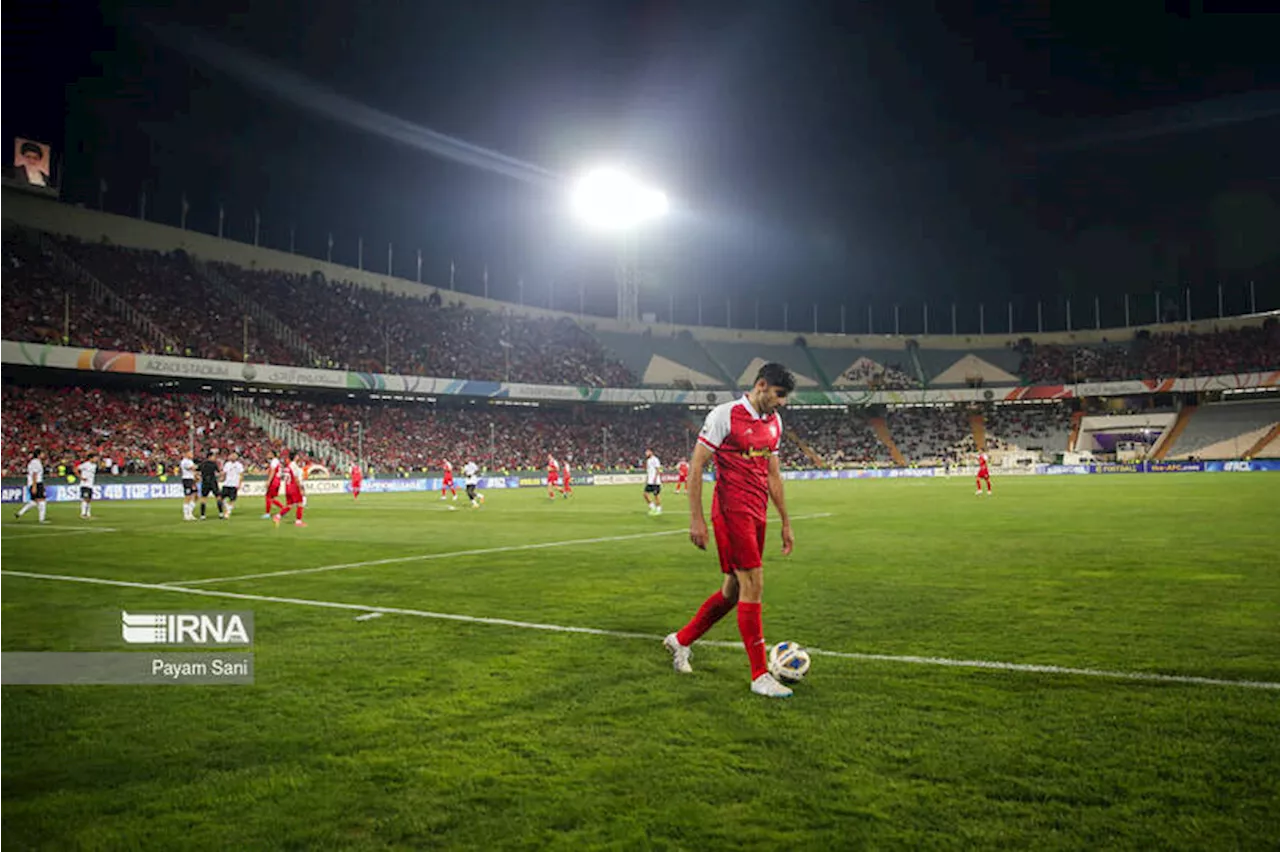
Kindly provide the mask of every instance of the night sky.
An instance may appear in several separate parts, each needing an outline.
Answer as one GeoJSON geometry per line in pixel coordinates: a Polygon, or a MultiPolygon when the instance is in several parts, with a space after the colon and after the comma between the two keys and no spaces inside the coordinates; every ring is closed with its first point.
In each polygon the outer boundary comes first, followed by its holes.
{"type": "Polygon", "coordinates": [[[1224,284],[1228,312],[1244,310],[1248,280],[1255,280],[1259,308],[1280,304],[1280,15],[1228,14],[1212,3],[1066,3],[766,2],[320,2],[131,5],[54,2],[4,4],[5,134],[39,138],[62,151],[63,197],[96,207],[104,179],[106,209],[135,216],[145,188],[148,218],[177,225],[183,193],[190,200],[189,227],[214,232],[221,201],[229,237],[251,241],[255,208],[261,213],[263,244],[287,249],[292,224],[299,252],[323,257],[332,231],[335,260],[355,265],[357,235],[364,235],[364,266],[384,272],[389,241],[397,274],[412,279],[420,247],[427,281],[447,286],[451,259],[459,288],[477,293],[487,264],[492,295],[538,304],[576,309],[581,286],[590,309],[612,312],[610,250],[572,225],[558,189],[476,169],[314,113],[191,53],[183,41],[193,33],[383,113],[567,176],[601,160],[627,164],[666,187],[679,209],[643,240],[644,255],[658,274],[641,307],[691,322],[701,292],[706,323],[723,324],[729,296],[735,325],[751,325],[756,299],[770,327],[788,299],[793,329],[810,327],[816,301],[823,330],[835,330],[840,303],[848,306],[848,331],[865,331],[868,302],[885,331],[895,302],[902,305],[902,331],[920,331],[922,301],[944,327],[957,300],[960,330],[976,330],[977,301],[986,303],[988,327],[1005,325],[1006,301],[1014,301],[1018,328],[1029,329],[1041,299],[1047,326],[1061,326],[1065,299],[1075,301],[1075,324],[1091,323],[1095,295],[1108,322],[1119,321],[1120,293],[1133,292],[1136,321],[1159,286],[1167,310],[1182,310],[1181,287],[1192,287],[1194,314],[1216,311],[1216,284],[1224,284]]]}

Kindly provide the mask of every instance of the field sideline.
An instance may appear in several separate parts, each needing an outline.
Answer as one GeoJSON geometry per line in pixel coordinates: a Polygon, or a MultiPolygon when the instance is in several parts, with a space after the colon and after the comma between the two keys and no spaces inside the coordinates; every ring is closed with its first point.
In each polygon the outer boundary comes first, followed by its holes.
{"type": "Polygon", "coordinates": [[[491,491],[484,509],[451,511],[432,494],[312,498],[305,530],[260,521],[261,499],[246,498],[231,522],[182,523],[177,501],[99,504],[86,524],[71,504],[51,504],[47,527],[6,516],[3,525],[3,650],[119,650],[120,610],[254,609],[256,685],[241,687],[4,687],[4,838],[22,848],[555,848],[1121,847],[1253,848],[1273,842],[1280,815],[1280,584],[1275,538],[1280,478],[1269,474],[1173,474],[1126,477],[997,478],[994,498],[975,498],[970,479],[788,483],[798,550],[783,560],[773,525],[766,559],[765,638],[795,640],[823,651],[793,700],[775,703],[748,694],[746,662],[731,615],[695,650],[693,677],[677,677],[657,639],[682,624],[719,579],[714,557],[688,545],[683,497],[665,490],[666,515],[647,517],[638,487],[588,487],[552,504],[541,490],[491,491]]]}

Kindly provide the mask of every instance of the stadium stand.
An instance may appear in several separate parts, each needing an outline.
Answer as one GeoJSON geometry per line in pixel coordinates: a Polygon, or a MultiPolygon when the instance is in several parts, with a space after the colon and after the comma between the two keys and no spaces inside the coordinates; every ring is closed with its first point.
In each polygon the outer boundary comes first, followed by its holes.
{"type": "Polygon", "coordinates": [[[64,238],[57,241],[59,248],[155,323],[182,346],[181,352],[167,353],[222,360],[251,360],[270,363],[291,363],[290,353],[275,341],[260,336],[255,323],[247,321],[242,311],[208,283],[192,266],[190,259],[183,253],[162,254],[64,238]]]}
{"type": "Polygon", "coordinates": [[[976,451],[966,409],[958,406],[937,407],[898,407],[889,409],[886,419],[894,441],[908,462],[919,465],[960,463],[965,455],[976,451]]]}
{"type": "Polygon", "coordinates": [[[6,228],[3,237],[4,265],[4,296],[0,303],[0,320],[3,324],[5,338],[12,340],[153,353],[157,348],[132,325],[93,298],[88,286],[58,270],[48,249],[41,248],[17,229],[6,228]]]}
{"type": "Polygon", "coordinates": [[[807,374],[812,372],[809,366],[808,357],[800,347],[795,346],[715,341],[708,341],[703,344],[709,354],[734,380],[733,386],[743,388],[751,386],[758,370],[765,362],[776,362],[788,365],[795,375],[798,389],[812,389],[821,385],[819,377],[807,374]]]}
{"type": "Polygon", "coordinates": [[[1013,349],[957,350],[936,350],[921,348],[915,352],[929,387],[988,386],[1008,385],[1021,383],[1018,371],[1023,357],[1013,349]]]}
{"type": "Polygon", "coordinates": [[[699,388],[724,387],[728,385],[728,379],[700,345],[687,333],[668,336],[647,333],[633,334],[595,329],[593,334],[613,356],[628,367],[644,386],[699,388]]]}
{"type": "MultiPolygon", "coordinates": [[[[868,423],[864,412],[840,408],[836,409],[784,409],[782,416],[784,428],[789,431],[793,430],[821,459],[826,466],[837,468],[843,467],[886,466],[892,463],[889,454],[868,423]]],[[[782,454],[783,465],[796,466],[809,466],[813,463],[791,442],[784,440],[782,454]]]]}
{"type": "Polygon", "coordinates": [[[363,453],[374,471],[411,471],[438,470],[442,460],[449,459],[457,469],[468,460],[475,460],[491,470],[541,470],[549,453],[570,462],[577,471],[639,468],[649,445],[668,467],[691,452],[695,425],[683,409],[621,409],[601,407],[561,408],[475,405],[453,408],[385,404],[319,403],[261,397],[254,402],[301,431],[355,452],[357,439],[356,423],[363,424],[363,453]]]}
{"type": "Polygon", "coordinates": [[[826,348],[810,345],[809,351],[825,375],[829,377],[833,388],[873,387],[880,389],[908,389],[920,387],[920,382],[913,377],[909,354],[904,350],[889,350],[826,348]]]}
{"type": "Polygon", "coordinates": [[[1059,404],[1039,404],[1035,405],[1004,405],[991,407],[984,416],[988,450],[1038,450],[1049,453],[1066,451],[1070,432],[1072,410],[1066,406],[1059,404]]]}
{"type": "Polygon", "coordinates": [[[60,462],[72,466],[92,450],[113,461],[122,473],[154,475],[159,463],[171,468],[188,452],[193,437],[197,453],[211,446],[239,451],[250,467],[264,463],[272,446],[268,437],[252,425],[223,410],[212,394],[127,391],[75,387],[65,388],[25,387],[6,384],[3,389],[3,467],[6,476],[22,476],[33,449],[39,447],[48,452],[46,471],[54,471],[60,462]]]}
{"type": "MultiPolygon", "coordinates": [[[[1166,457],[1171,460],[1200,459],[1216,460],[1242,458],[1280,422],[1280,401],[1244,401],[1219,403],[1198,408],[1166,457]]],[[[1268,447],[1270,456],[1280,454],[1280,447],[1268,447]]]]}
{"type": "Polygon", "coordinates": [[[1164,377],[1220,375],[1280,369],[1280,326],[1273,322],[1263,326],[1223,330],[1212,333],[1152,334],[1129,342],[1087,346],[1040,345],[1027,352],[1021,366],[1022,376],[1030,382],[1110,381],[1164,377]]]}
{"type": "Polygon", "coordinates": [[[746,385],[760,360],[780,360],[798,373],[802,387],[905,389],[975,384],[1062,383],[1280,370],[1280,323],[1203,333],[1141,334],[1130,341],[1086,345],[1028,344],[1018,348],[932,349],[914,345],[885,349],[697,339],[686,330],[675,334],[625,333],[584,326],[567,315],[546,318],[444,303],[437,292],[424,299],[311,275],[241,268],[227,263],[196,264],[182,251],[163,253],[45,235],[6,223],[4,231],[5,295],[2,308],[6,339],[134,351],[200,355],[212,358],[482,380],[591,386],[724,387],[746,385]],[[71,258],[110,291],[110,298],[67,271],[61,257],[71,258]],[[263,311],[280,325],[260,322],[263,311]],[[155,324],[138,322],[136,312],[155,324]]]}

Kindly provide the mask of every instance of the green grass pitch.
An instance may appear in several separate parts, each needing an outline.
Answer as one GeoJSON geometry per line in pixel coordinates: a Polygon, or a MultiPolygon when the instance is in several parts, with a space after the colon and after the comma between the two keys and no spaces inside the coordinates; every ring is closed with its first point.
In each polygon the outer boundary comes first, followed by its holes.
{"type": "Polygon", "coordinates": [[[1256,686],[1280,682],[1280,475],[1175,474],[1124,477],[997,478],[994,498],[975,498],[970,479],[789,483],[797,548],[782,559],[776,522],[769,527],[764,618],[766,640],[790,639],[823,651],[1031,664],[1255,682],[1255,686],[1168,682],[815,655],[812,672],[788,702],[752,696],[733,615],[706,637],[729,644],[695,647],[693,676],[676,676],[657,637],[681,626],[720,580],[715,557],[688,544],[685,499],[666,490],[664,516],[646,516],[639,487],[579,488],[572,500],[548,501],[541,490],[491,491],[484,509],[449,511],[434,494],[312,498],[305,530],[259,520],[262,500],[246,498],[231,522],[182,523],[177,502],[97,504],[92,522],[79,521],[74,504],[51,505],[49,526],[3,518],[3,569],[154,584],[274,572],[273,576],[187,586],[289,601],[211,598],[160,589],[3,576],[3,650],[107,650],[122,610],[253,609],[256,619],[255,686],[5,686],[3,692],[3,838],[7,849],[841,849],[846,848],[1273,849],[1280,834],[1280,690],[1256,686]],[[605,635],[433,617],[433,613],[615,631],[605,635]],[[405,610],[362,621],[358,610],[306,605],[306,600],[405,610]],[[307,573],[276,572],[379,560],[378,564],[307,573]]]}

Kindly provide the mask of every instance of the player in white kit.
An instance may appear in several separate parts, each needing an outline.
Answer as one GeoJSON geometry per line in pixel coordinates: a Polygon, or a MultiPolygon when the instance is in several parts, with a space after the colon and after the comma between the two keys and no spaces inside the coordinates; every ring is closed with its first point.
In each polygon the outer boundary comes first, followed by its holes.
{"type": "Polygon", "coordinates": [[[180,460],[179,467],[182,482],[183,502],[183,520],[195,521],[194,513],[196,497],[196,465],[192,458],[185,456],[180,460]]]}
{"type": "Polygon", "coordinates": [[[86,461],[77,466],[77,472],[80,482],[80,517],[86,519],[91,518],[91,505],[97,469],[98,457],[96,453],[91,453],[86,461]]]}
{"type": "Polygon", "coordinates": [[[223,517],[229,520],[233,511],[244,472],[244,465],[239,459],[238,453],[232,451],[222,467],[223,480],[221,484],[221,494],[224,506],[223,517]]]}
{"type": "Polygon", "coordinates": [[[479,479],[479,466],[473,461],[469,461],[464,467],[463,472],[465,479],[465,486],[467,495],[473,508],[478,508],[484,501],[484,496],[477,491],[479,479]]]}
{"type": "Polygon", "coordinates": [[[44,472],[44,450],[38,448],[33,453],[27,467],[27,487],[28,495],[27,500],[19,511],[15,513],[15,517],[19,518],[33,506],[38,508],[38,520],[40,524],[49,523],[46,519],[46,505],[45,486],[43,478],[44,472]]]}

